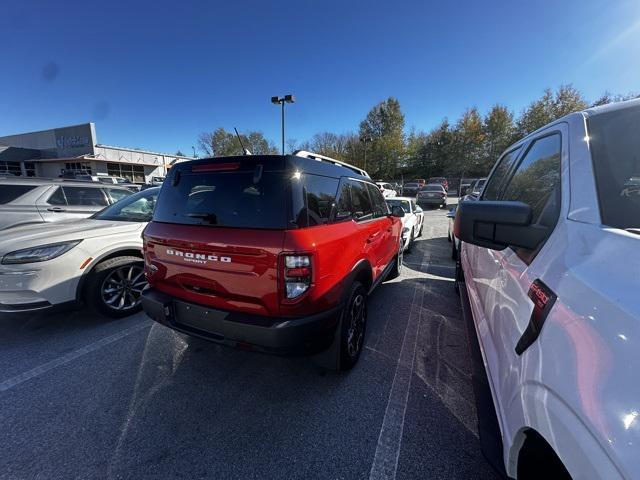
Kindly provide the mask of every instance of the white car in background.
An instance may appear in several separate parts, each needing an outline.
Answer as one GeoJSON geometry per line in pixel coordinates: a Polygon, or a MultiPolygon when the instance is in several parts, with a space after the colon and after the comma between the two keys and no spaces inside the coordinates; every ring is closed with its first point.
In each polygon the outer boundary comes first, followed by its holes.
{"type": "Polygon", "coordinates": [[[403,197],[397,197],[386,200],[390,210],[394,207],[397,206],[401,207],[405,213],[404,217],[401,218],[403,226],[402,236],[404,243],[404,251],[410,252],[415,238],[420,237],[422,234],[424,219],[424,213],[421,207],[416,204],[415,198],[403,197]]]}
{"type": "Polygon", "coordinates": [[[384,198],[392,198],[397,196],[397,192],[396,191],[390,183],[382,182],[376,182],[376,184],[380,190],[383,195],[384,198]]]}
{"type": "Polygon", "coordinates": [[[122,317],[140,310],[140,294],[146,283],[142,250],[141,232],[151,218],[159,189],[155,187],[126,197],[86,219],[62,221],[49,224],[23,226],[3,231],[0,240],[0,312],[24,312],[84,303],[97,312],[110,317],[122,317]]]}
{"type": "Polygon", "coordinates": [[[640,177],[640,99],[576,112],[549,124],[514,144],[497,161],[478,200],[460,202],[454,225],[455,236],[463,240],[456,273],[465,316],[470,322],[470,339],[477,338],[473,381],[479,403],[478,416],[481,445],[489,460],[496,453],[494,465],[503,466],[508,477],[520,479],[640,479],[640,295],[640,191],[630,179],[640,177]]]}

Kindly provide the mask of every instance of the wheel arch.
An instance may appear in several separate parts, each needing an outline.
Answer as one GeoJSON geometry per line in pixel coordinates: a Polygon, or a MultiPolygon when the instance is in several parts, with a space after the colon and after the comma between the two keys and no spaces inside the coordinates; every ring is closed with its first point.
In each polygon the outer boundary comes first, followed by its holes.
{"type": "Polygon", "coordinates": [[[595,478],[622,479],[624,476],[605,448],[594,433],[579,416],[576,411],[551,389],[535,381],[524,385],[520,393],[511,403],[508,409],[507,418],[515,419],[520,418],[520,427],[509,435],[511,444],[505,446],[506,471],[510,477],[517,478],[518,466],[523,447],[533,445],[542,448],[547,448],[554,453],[573,478],[595,478]],[[543,399],[544,409],[539,408],[543,399]]]}
{"type": "Polygon", "coordinates": [[[373,285],[373,270],[371,265],[368,260],[362,259],[357,262],[347,276],[343,285],[342,301],[345,302],[351,286],[356,281],[362,283],[368,293],[373,285]]]}
{"type": "Polygon", "coordinates": [[[130,246],[120,246],[106,251],[95,257],[91,261],[85,268],[80,278],[76,291],[76,301],[80,303],[83,299],[83,292],[88,276],[98,264],[106,260],[122,256],[133,256],[138,257],[142,260],[144,258],[142,250],[140,247],[130,246]]]}

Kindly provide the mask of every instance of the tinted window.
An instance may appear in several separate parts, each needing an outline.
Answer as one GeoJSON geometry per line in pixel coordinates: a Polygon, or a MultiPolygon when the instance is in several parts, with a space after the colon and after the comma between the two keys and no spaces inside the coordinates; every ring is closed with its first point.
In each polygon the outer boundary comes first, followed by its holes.
{"type": "Polygon", "coordinates": [[[49,198],[47,201],[50,205],[67,205],[67,204],[62,188],[58,187],[55,191],[49,198]]]}
{"type": "Polygon", "coordinates": [[[175,186],[169,179],[158,199],[154,215],[154,221],[170,223],[228,227],[282,229],[287,227],[288,215],[288,207],[287,196],[290,189],[289,177],[279,172],[263,172],[258,175],[253,171],[207,172],[191,173],[181,170],[179,180],[175,186]]]}
{"type": "Polygon", "coordinates": [[[312,226],[329,223],[335,204],[336,193],[338,188],[339,180],[335,178],[326,177],[309,174],[303,174],[303,181],[305,186],[307,223],[302,219],[297,222],[299,227],[305,225],[312,226]]]}
{"type": "Polygon", "coordinates": [[[365,183],[358,181],[351,181],[351,195],[353,214],[355,219],[359,221],[367,220],[373,218],[373,210],[365,183]]]}
{"type": "Polygon", "coordinates": [[[369,191],[370,198],[372,202],[374,217],[380,217],[384,216],[388,214],[387,206],[383,196],[379,189],[375,186],[367,183],[367,187],[369,191]]]}
{"type": "Polygon", "coordinates": [[[343,181],[340,187],[338,195],[336,211],[336,220],[342,220],[350,218],[352,214],[351,199],[350,189],[350,185],[348,181],[343,181]]]}
{"type": "Polygon", "coordinates": [[[5,204],[13,201],[32,190],[36,187],[35,186],[19,185],[10,185],[4,184],[0,186],[0,204],[5,204]]]}
{"type": "Polygon", "coordinates": [[[618,228],[640,228],[640,108],[635,108],[595,115],[588,119],[589,135],[599,202],[603,224],[618,228]]]}
{"type": "MultiPolygon", "coordinates": [[[[107,200],[102,190],[98,188],[76,187],[70,187],[64,186],[63,189],[68,205],[77,206],[107,206],[108,204],[107,200]]],[[[49,202],[50,204],[51,198],[49,202]]]]}
{"type": "Polygon", "coordinates": [[[428,185],[426,186],[421,188],[420,190],[422,191],[437,192],[441,192],[445,191],[443,186],[441,185],[428,185]]]}
{"type": "Polygon", "coordinates": [[[105,190],[107,191],[112,201],[112,202],[116,202],[125,197],[130,196],[133,192],[124,189],[106,188],[105,190]]]}
{"type": "Polygon", "coordinates": [[[147,222],[151,220],[158,193],[158,190],[152,190],[151,192],[147,191],[128,196],[128,198],[106,208],[91,217],[102,220],[118,221],[147,222]]]}
{"type": "Polygon", "coordinates": [[[504,193],[503,200],[520,201],[527,204],[532,208],[533,218],[533,223],[541,222],[543,213],[549,219],[542,223],[555,224],[559,210],[561,146],[561,137],[558,133],[534,141],[531,145],[514,174],[504,193]]]}
{"type": "Polygon", "coordinates": [[[499,160],[497,165],[489,179],[482,198],[485,200],[497,200],[504,182],[520,152],[521,147],[519,147],[507,153],[499,160]]]}

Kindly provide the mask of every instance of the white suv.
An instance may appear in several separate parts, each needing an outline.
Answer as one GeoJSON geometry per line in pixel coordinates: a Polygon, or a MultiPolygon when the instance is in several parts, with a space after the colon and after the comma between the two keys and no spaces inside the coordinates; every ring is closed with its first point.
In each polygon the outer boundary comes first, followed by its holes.
{"type": "MultiPolygon", "coordinates": [[[[483,390],[482,370],[475,372],[476,397],[495,407],[499,460],[511,478],[558,478],[611,479],[640,477],[640,302],[640,152],[640,101],[631,101],[571,114],[537,131],[510,147],[496,163],[479,200],[460,203],[454,225],[455,235],[463,241],[457,274],[464,310],[472,321],[471,338],[477,338],[489,390],[483,390]]],[[[478,409],[482,448],[491,457],[491,412],[478,409]]]]}

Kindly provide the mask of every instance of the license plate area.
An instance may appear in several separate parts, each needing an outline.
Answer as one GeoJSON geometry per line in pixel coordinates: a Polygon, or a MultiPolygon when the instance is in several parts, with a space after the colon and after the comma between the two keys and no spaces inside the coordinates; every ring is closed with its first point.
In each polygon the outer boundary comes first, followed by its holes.
{"type": "Polygon", "coordinates": [[[199,306],[180,302],[175,302],[174,307],[176,323],[212,334],[217,335],[224,339],[224,333],[223,323],[228,315],[228,313],[199,306]]]}

